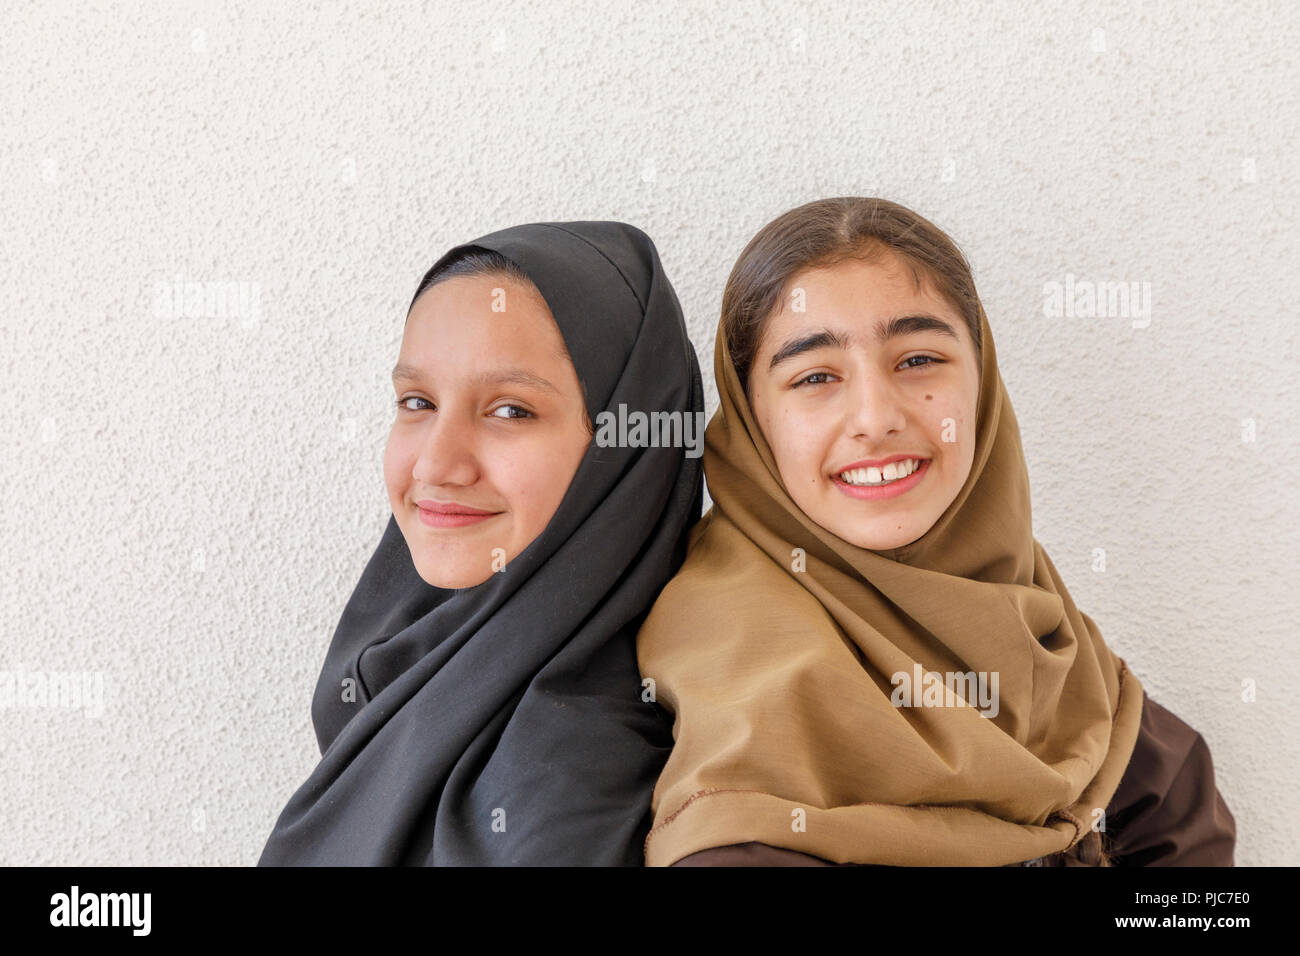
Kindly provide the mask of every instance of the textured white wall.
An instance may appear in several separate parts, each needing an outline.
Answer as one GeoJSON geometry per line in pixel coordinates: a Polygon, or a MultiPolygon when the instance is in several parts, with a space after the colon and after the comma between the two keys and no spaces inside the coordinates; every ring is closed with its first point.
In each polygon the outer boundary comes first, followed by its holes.
{"type": "Polygon", "coordinates": [[[709,3],[425,4],[9,4],[0,36],[0,212],[0,317],[3,671],[82,672],[103,682],[102,709],[12,707],[2,714],[0,864],[253,864],[284,801],[317,762],[308,703],[335,622],[389,515],[380,466],[404,309],[421,273],[450,245],[520,221],[613,218],[639,225],[655,239],[691,323],[713,412],[712,346],[723,281],[746,240],[776,213],[814,197],[879,194],[911,206],[946,227],[972,259],[1030,459],[1037,531],[1077,600],[1156,697],[1206,735],[1239,830],[1239,864],[1284,864],[1300,860],[1298,588],[1297,178],[1300,17],[1295,3],[1161,3],[937,5],[773,2],[722,12],[709,3]],[[1151,283],[1152,319],[1143,329],[1125,317],[1046,319],[1044,284],[1078,280],[1151,283]],[[179,281],[248,283],[242,314],[204,319],[170,314],[155,285],[179,281]]]}

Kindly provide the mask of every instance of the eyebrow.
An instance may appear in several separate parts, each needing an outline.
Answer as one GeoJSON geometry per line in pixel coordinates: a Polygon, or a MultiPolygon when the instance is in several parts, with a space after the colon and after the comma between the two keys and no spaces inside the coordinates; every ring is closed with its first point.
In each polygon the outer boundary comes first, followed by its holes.
{"type": "MultiPolygon", "coordinates": [[[[886,322],[876,323],[875,338],[878,343],[883,344],[894,338],[926,332],[935,332],[949,336],[960,341],[959,335],[950,323],[929,314],[918,314],[892,318],[886,322]]],[[[808,351],[823,348],[834,348],[847,349],[851,343],[851,336],[844,332],[822,329],[790,339],[775,352],[769,364],[769,370],[774,369],[780,364],[808,351]]]]}
{"type": "MultiPolygon", "coordinates": [[[[534,388],[558,394],[560,390],[543,377],[524,369],[516,367],[508,367],[483,372],[470,379],[469,384],[473,386],[491,386],[511,384],[534,388]]],[[[394,384],[401,382],[419,382],[424,380],[424,371],[417,366],[399,362],[393,369],[392,377],[394,384]]]]}

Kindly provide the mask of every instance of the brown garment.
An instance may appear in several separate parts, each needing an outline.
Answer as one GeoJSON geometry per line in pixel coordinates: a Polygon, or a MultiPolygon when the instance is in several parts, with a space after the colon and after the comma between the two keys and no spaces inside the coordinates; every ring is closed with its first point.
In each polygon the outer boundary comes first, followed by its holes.
{"type": "MultiPolygon", "coordinates": [[[[1211,755],[1203,736],[1145,694],[1137,744],[1117,790],[1107,808],[1105,850],[1112,866],[1232,866],[1236,832],[1235,821],[1216,785],[1211,755]]],[[[703,850],[680,859],[673,866],[824,866],[857,864],[836,864],[811,855],[758,842],[750,842],[703,850]]],[[[1012,866],[1087,866],[1072,853],[1059,853],[1012,866]]]]}
{"type": "MultiPolygon", "coordinates": [[[[1042,543],[1033,537],[1028,468],[1014,411],[999,372],[991,328],[981,307],[978,355],[964,342],[946,358],[969,371],[978,363],[979,386],[974,415],[962,414],[960,435],[929,433],[939,415],[915,407],[905,432],[889,437],[837,432],[838,458],[932,447],[955,438],[966,454],[945,448],[939,460],[970,462],[961,488],[919,538],[897,547],[875,550],[852,543],[813,519],[792,497],[731,359],[726,323],[720,323],[714,354],[720,404],[705,433],[703,462],[713,507],[693,530],[686,559],[654,604],[638,634],[638,665],[659,703],[674,716],[674,745],[652,795],[653,822],[644,846],[647,866],[668,865],[703,849],[756,841],[843,862],[917,866],[1009,864],[1062,851],[1089,831],[1091,814],[1108,806],[1132,757],[1144,709],[1140,681],[1106,643],[1097,622],[1077,607],[1042,543]]],[[[825,314],[804,327],[810,333],[838,319],[825,314]]]]}

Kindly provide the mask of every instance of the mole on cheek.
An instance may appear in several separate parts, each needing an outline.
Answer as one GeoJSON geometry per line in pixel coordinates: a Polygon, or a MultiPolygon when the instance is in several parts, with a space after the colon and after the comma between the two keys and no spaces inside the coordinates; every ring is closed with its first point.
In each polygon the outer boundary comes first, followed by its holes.
{"type": "Polygon", "coordinates": [[[928,394],[925,396],[926,400],[932,400],[932,395],[928,395],[928,394]]]}

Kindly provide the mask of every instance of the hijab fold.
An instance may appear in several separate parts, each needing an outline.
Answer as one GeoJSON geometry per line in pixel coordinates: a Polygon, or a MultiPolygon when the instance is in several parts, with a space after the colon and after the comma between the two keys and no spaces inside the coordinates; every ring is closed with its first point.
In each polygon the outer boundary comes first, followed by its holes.
{"type": "MultiPolygon", "coordinates": [[[[346,865],[641,864],[651,790],[672,744],[668,722],[656,704],[644,700],[635,658],[635,635],[647,609],[684,557],[687,532],[701,514],[701,464],[678,448],[602,447],[593,439],[554,516],[540,535],[501,572],[475,587],[455,591],[430,586],[419,577],[398,524],[392,516],[335,630],[313,699],[311,713],[323,758],[282,810],[258,865],[346,865]]],[[[556,321],[582,384],[591,419],[616,406],[693,415],[704,410],[700,372],[677,299],[649,237],[633,227],[613,222],[532,223],[496,232],[449,251],[432,269],[470,247],[497,251],[518,265],[538,287],[556,321]]]]}
{"type": "Polygon", "coordinates": [[[1092,827],[1116,790],[1137,741],[1143,696],[1141,685],[1106,645],[1094,620],[1078,610],[1045,550],[1032,534],[1028,474],[1014,412],[999,373],[991,329],[981,307],[982,352],[975,453],[970,473],[956,498],[925,534],[903,547],[879,551],[860,549],[814,523],[790,498],[739,382],[721,325],[713,352],[721,402],[705,433],[704,466],[713,507],[692,532],[688,559],[657,601],[638,637],[638,663],[674,719],[675,746],[653,792],[654,823],[645,844],[648,865],[668,865],[698,850],[755,841],[839,862],[896,865],[1003,865],[1070,849],[1092,827]],[[895,674],[917,675],[984,674],[987,688],[997,673],[997,710],[944,691],[945,706],[894,706],[895,674]]]}

